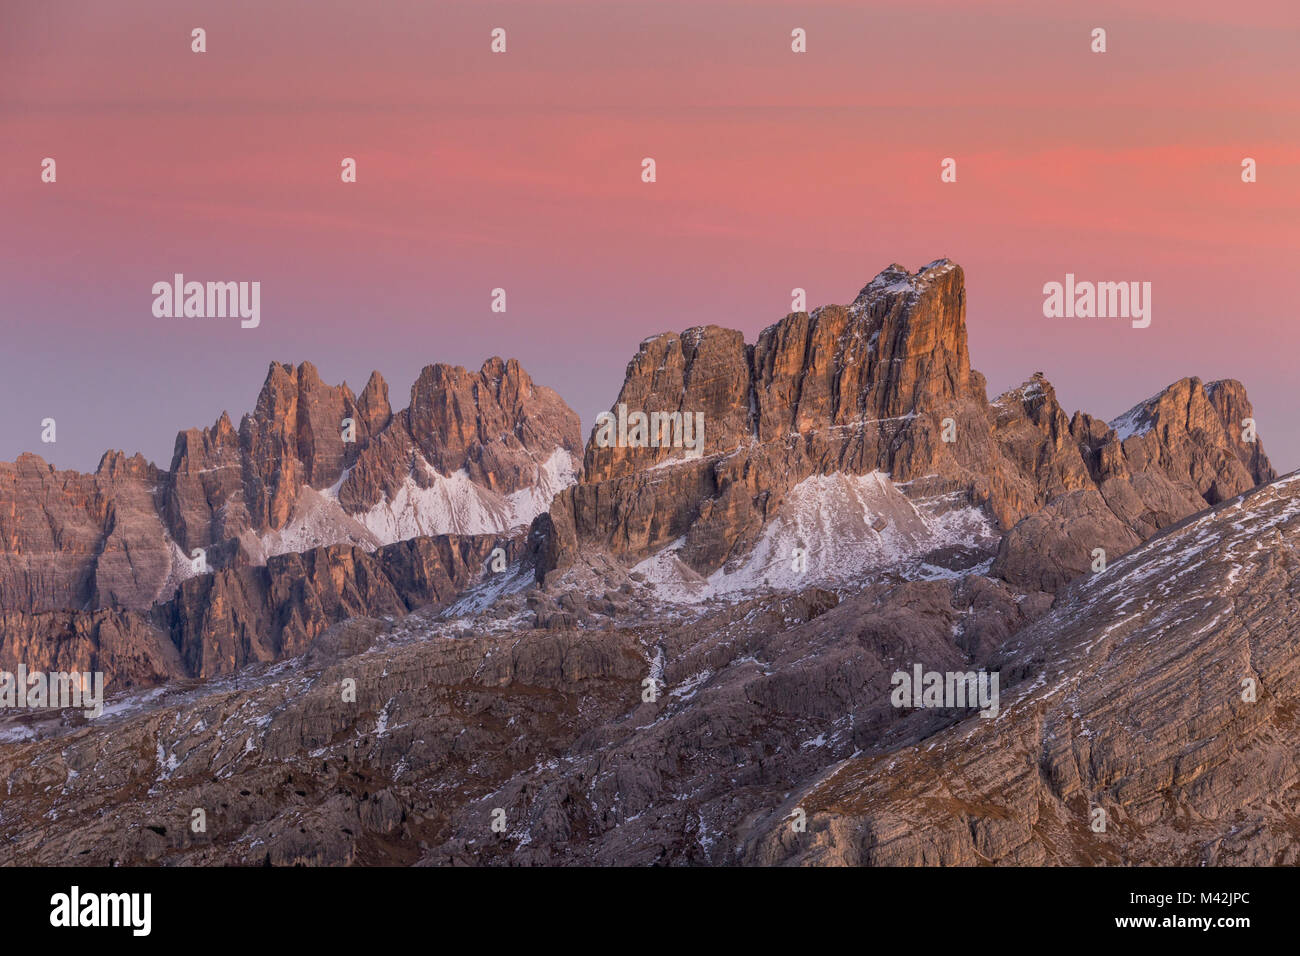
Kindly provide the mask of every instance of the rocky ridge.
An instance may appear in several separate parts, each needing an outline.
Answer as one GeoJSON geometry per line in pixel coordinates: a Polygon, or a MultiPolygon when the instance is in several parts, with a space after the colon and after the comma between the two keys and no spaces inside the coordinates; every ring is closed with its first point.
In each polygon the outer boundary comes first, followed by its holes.
{"type": "Polygon", "coordinates": [[[995,573],[1024,588],[1052,591],[1088,569],[1097,546],[1116,556],[1164,526],[1276,476],[1257,438],[1244,442],[1243,421],[1253,414],[1241,384],[1184,379],[1127,414],[1120,432],[1083,412],[1067,417],[1042,374],[989,403],[983,376],[970,368],[966,334],[964,273],[955,263],[939,259],[913,274],[896,264],[878,275],[849,306],[828,306],[788,316],[747,345],[740,333],[710,325],[646,339],[631,362],[614,408],[704,416],[703,452],[695,458],[679,447],[600,447],[594,431],[587,445],[581,482],[562,492],[533,530],[550,539],[540,557],[539,574],[565,567],[581,549],[596,547],[635,562],[671,546],[677,560],[705,577],[745,561],[793,488],[816,476],[884,473],[916,503],[980,509],[1002,537],[995,573]]]}
{"type": "Polygon", "coordinates": [[[105,453],[94,475],[55,470],[33,454],[0,466],[0,607],[13,611],[144,609],[164,599],[195,572],[194,551],[202,548],[204,565],[216,569],[344,542],[370,549],[419,535],[504,533],[525,526],[572,479],[580,442],[577,417],[552,390],[536,385],[515,360],[489,359],[477,373],[445,365],[427,366],[413,385],[408,409],[392,411],[386,383],[376,371],[358,397],[346,386],[325,385],[310,362],[294,367],[273,362],[254,409],[235,427],[224,413],[212,427],[180,432],[168,471],[119,452],[105,453]],[[352,420],[352,441],[344,441],[344,420],[352,420]]]}

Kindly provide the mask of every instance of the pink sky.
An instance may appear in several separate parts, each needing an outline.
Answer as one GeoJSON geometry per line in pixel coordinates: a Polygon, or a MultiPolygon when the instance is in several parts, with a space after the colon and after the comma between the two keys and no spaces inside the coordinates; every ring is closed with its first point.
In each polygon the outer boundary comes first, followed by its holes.
{"type": "Polygon", "coordinates": [[[967,270],[971,356],[995,394],[1042,369],[1066,405],[1109,418],[1184,375],[1240,378],[1250,391],[1264,444],[1281,471],[1300,465],[1300,421],[1290,412],[1300,329],[1294,305],[1300,213],[1300,11],[1295,3],[1044,2],[688,3],[175,2],[57,3],[11,0],[0,7],[0,367],[5,393],[0,460],[33,450],[62,467],[93,468],[103,449],[139,450],[166,467],[177,430],[250,410],[270,361],[313,361],[326,379],[360,388],[373,367],[384,373],[400,408],[421,365],[440,360],[477,367],[489,354],[518,357],[538,381],[556,388],[589,424],[611,403],[638,342],[653,333],[711,322],[755,333],[788,313],[792,287],[807,288],[809,305],[849,301],[880,268],[950,256],[967,270]],[[1118,321],[1044,319],[1042,285],[1069,272],[1082,279],[1151,281],[1154,322],[1143,331],[1118,321]],[[180,271],[193,279],[261,281],[262,326],[246,331],[235,321],[154,319],[150,287],[180,271]],[[358,158],[359,183],[339,182],[341,157],[358,158]],[[489,30],[507,28],[509,53],[489,52],[489,30]],[[939,160],[957,158],[958,183],[939,182],[939,160]],[[790,53],[790,29],[807,29],[809,53],[790,53]],[[39,442],[43,417],[58,419],[58,444],[39,442]],[[509,312],[490,313],[490,290],[507,288],[509,312]],[[1089,52],[1089,32],[1107,28],[1109,52],[1089,52]],[[190,53],[192,27],[208,30],[208,53],[190,53]],[[40,183],[42,157],[58,160],[58,183],[40,183]],[[640,182],[641,157],[657,159],[658,183],[640,182]],[[1242,157],[1259,161],[1259,182],[1240,182],[1242,157]]]}

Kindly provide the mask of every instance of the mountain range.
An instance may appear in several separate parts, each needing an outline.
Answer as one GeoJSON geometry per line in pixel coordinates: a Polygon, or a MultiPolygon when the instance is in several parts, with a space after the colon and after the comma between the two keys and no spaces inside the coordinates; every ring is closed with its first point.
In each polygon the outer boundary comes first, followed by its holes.
{"type": "Polygon", "coordinates": [[[427,366],[397,412],[377,371],[360,393],[323,383],[312,365],[272,365],[252,414],[179,433],[169,469],[109,451],[93,475],[57,471],[32,454],[0,469],[0,669],[104,671],[112,699],[103,717],[18,712],[0,717],[0,861],[116,863],[899,864],[1292,863],[1299,802],[1291,672],[1300,662],[1291,633],[1297,485],[1272,470],[1241,383],[1183,378],[1111,422],[1064,410],[1042,372],[993,400],[968,357],[964,271],[943,259],[915,271],[890,265],[851,302],[788,315],[747,344],[742,333],[709,325],[642,341],[612,407],[704,417],[703,450],[582,442],[576,414],[512,360],[490,359],[478,370],[427,366]],[[895,707],[890,675],[912,669],[1000,673],[1002,698],[996,718],[953,707],[895,707]],[[206,831],[188,825],[195,807],[206,810],[206,831]]]}

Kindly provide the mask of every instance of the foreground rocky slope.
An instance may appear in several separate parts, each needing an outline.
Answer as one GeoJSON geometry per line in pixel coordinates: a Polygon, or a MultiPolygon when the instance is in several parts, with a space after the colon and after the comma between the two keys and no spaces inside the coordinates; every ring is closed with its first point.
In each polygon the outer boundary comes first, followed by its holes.
{"type": "Polygon", "coordinates": [[[724,862],[735,855],[735,828],[747,815],[769,808],[790,783],[875,738],[894,718],[886,700],[870,692],[893,654],[907,647],[954,662],[981,655],[1025,621],[1025,612],[1007,591],[983,582],[885,585],[843,605],[831,591],[729,604],[644,628],[624,626],[656,606],[649,589],[607,566],[585,570],[555,597],[510,590],[529,581],[522,573],[502,575],[503,596],[479,613],[421,611],[396,621],[354,619],[329,631],[295,664],[248,669],[237,680],[174,686],[160,694],[116,702],[112,713],[95,721],[46,719],[4,729],[13,742],[0,753],[0,780],[7,782],[0,827],[9,861],[294,863],[391,862],[724,862]],[[586,602],[587,628],[536,628],[530,618],[599,578],[608,596],[586,602]],[[188,824],[194,808],[205,809],[209,830],[197,835],[188,824]],[[490,828],[495,810],[504,810],[505,832],[490,828]],[[646,680],[655,681],[655,701],[646,701],[646,680]]]}

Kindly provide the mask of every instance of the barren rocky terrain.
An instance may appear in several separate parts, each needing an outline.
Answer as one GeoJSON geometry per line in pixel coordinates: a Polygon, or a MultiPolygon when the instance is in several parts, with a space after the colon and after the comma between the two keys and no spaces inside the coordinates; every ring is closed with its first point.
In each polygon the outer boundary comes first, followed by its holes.
{"type": "Polygon", "coordinates": [[[1254,413],[1241,383],[1183,378],[1110,423],[1062,408],[1041,372],[993,401],[968,360],[964,274],[944,259],[913,272],[891,265],[849,304],[789,315],[748,344],[740,333],[708,325],[642,342],[613,406],[705,416],[702,455],[677,447],[580,447],[576,414],[514,363],[491,358],[478,373],[431,365],[413,386],[409,409],[393,413],[378,372],[359,395],[321,383],[312,366],[273,365],[253,415],[180,434],[170,469],[109,452],[94,476],[55,471],[31,455],[0,469],[0,669],[103,670],[110,706],[93,721],[74,711],[0,711],[0,862],[27,864],[892,864],[1297,863],[1297,831],[1293,526],[1300,521],[1300,484],[1277,476],[1248,421],[1254,413]],[[998,673],[1002,700],[994,718],[961,706],[897,706],[892,675],[918,665],[930,671],[998,673]],[[204,547],[211,568],[195,572],[184,556],[204,547]]]}

